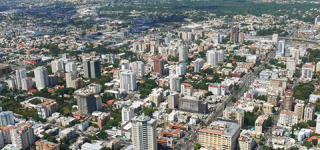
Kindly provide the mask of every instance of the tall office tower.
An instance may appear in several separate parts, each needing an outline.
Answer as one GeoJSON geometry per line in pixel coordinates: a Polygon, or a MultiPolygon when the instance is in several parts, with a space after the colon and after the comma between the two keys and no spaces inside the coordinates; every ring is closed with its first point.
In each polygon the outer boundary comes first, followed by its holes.
{"type": "Polygon", "coordinates": [[[53,60],[52,62],[51,60],[51,65],[52,73],[54,73],[58,71],[64,71],[64,69],[62,68],[64,68],[63,64],[64,66],[63,61],[59,60],[53,60]]]}
{"type": "Polygon", "coordinates": [[[244,43],[244,34],[245,33],[241,32],[239,34],[239,43],[242,44],[244,43]]]}
{"type": "Polygon", "coordinates": [[[278,46],[278,50],[277,55],[279,56],[284,57],[285,53],[285,40],[280,40],[278,46]]]}
{"type": "Polygon", "coordinates": [[[89,78],[94,78],[101,77],[101,65],[100,67],[101,63],[100,60],[97,58],[92,58],[90,59],[85,59],[83,62],[84,73],[84,77],[89,78]]]}
{"type": "Polygon", "coordinates": [[[199,58],[195,60],[194,65],[194,72],[199,72],[200,70],[203,66],[203,59],[199,58]]]}
{"type": "Polygon", "coordinates": [[[278,41],[278,34],[273,34],[272,37],[272,42],[277,43],[278,41]]]}
{"type": "Polygon", "coordinates": [[[28,78],[23,78],[21,82],[22,82],[22,90],[29,91],[31,89],[32,89],[33,82],[31,77],[26,77],[28,78]]]}
{"type": "Polygon", "coordinates": [[[135,61],[137,62],[133,62],[129,64],[129,66],[130,70],[131,70],[135,73],[136,77],[141,79],[142,78],[145,76],[144,70],[145,72],[144,63],[141,61],[135,61]]]}
{"type": "Polygon", "coordinates": [[[223,117],[226,118],[230,119],[234,121],[237,121],[240,126],[240,129],[244,124],[244,110],[240,109],[237,107],[232,106],[230,107],[226,107],[224,111],[223,112],[223,117]]]}
{"type": "Polygon", "coordinates": [[[180,46],[179,49],[179,61],[182,62],[187,62],[188,60],[188,47],[182,46],[180,46]]]}
{"type": "Polygon", "coordinates": [[[77,79],[77,71],[71,71],[73,72],[68,72],[64,75],[66,75],[66,87],[70,88],[68,87],[74,87],[72,85],[72,81],[76,79],[77,79]]]}
{"type": "Polygon", "coordinates": [[[224,61],[224,51],[223,50],[219,50],[218,53],[218,63],[223,63],[224,61]]]}
{"type": "Polygon", "coordinates": [[[124,124],[131,120],[134,116],[134,110],[130,107],[123,107],[122,110],[122,124],[124,124]]]}
{"type": "Polygon", "coordinates": [[[12,125],[16,124],[14,123],[14,119],[13,112],[11,111],[4,111],[0,113],[0,127],[5,126],[12,125]]]}
{"type": "Polygon", "coordinates": [[[207,53],[207,64],[210,65],[214,66],[218,66],[218,62],[219,56],[218,58],[219,55],[217,51],[215,50],[208,50],[207,53]]]}
{"type": "Polygon", "coordinates": [[[171,76],[170,79],[170,89],[174,91],[181,91],[181,88],[182,78],[178,76],[171,76]]]}
{"type": "Polygon", "coordinates": [[[21,126],[20,126],[17,128],[13,129],[10,131],[12,143],[12,145],[18,147],[22,149],[25,149],[34,144],[35,144],[35,138],[34,131],[32,127],[33,126],[29,124],[25,124],[21,126]]]}
{"type": "Polygon", "coordinates": [[[35,70],[34,68],[34,73],[36,82],[36,86],[38,90],[40,90],[47,87],[49,84],[48,80],[48,76],[47,69],[45,67],[41,66],[37,67],[35,70]]]}
{"type": "Polygon", "coordinates": [[[199,143],[204,147],[212,147],[225,150],[236,150],[238,141],[237,140],[240,135],[240,125],[236,123],[223,121],[213,121],[207,128],[199,129],[199,143]]]}
{"type": "Polygon", "coordinates": [[[230,42],[233,43],[238,43],[239,42],[238,37],[239,39],[239,27],[231,27],[230,32],[230,42]]]}
{"type": "Polygon", "coordinates": [[[168,95],[168,101],[167,99],[168,104],[168,108],[173,109],[180,107],[179,106],[179,94],[177,93],[170,93],[172,94],[168,95]]]}
{"type": "Polygon", "coordinates": [[[93,93],[88,89],[83,89],[85,88],[81,89],[80,89],[74,92],[74,96],[77,100],[78,109],[78,113],[81,114],[87,115],[90,114],[97,109],[96,100],[93,93]]]}
{"type": "Polygon", "coordinates": [[[289,90],[286,90],[284,99],[283,104],[283,108],[284,110],[288,110],[293,111],[293,96],[294,92],[290,89],[287,89],[289,90]]]}
{"type": "Polygon", "coordinates": [[[159,55],[155,57],[154,62],[154,72],[158,73],[161,77],[164,73],[164,60],[163,60],[161,55],[159,55]]]}
{"type": "Polygon", "coordinates": [[[73,62],[69,62],[67,63],[66,63],[65,67],[65,71],[68,72],[77,71],[77,68],[75,63],[73,62]]]}
{"type": "Polygon", "coordinates": [[[137,87],[136,80],[136,76],[132,71],[128,70],[124,70],[120,72],[120,88],[123,89],[127,90],[128,91],[134,91],[137,87]]]}
{"type": "Polygon", "coordinates": [[[132,137],[133,149],[138,150],[157,150],[157,137],[156,124],[156,120],[151,118],[147,116],[141,115],[142,116],[132,118],[131,122],[132,124],[132,137]]]}
{"type": "Polygon", "coordinates": [[[305,122],[309,120],[313,120],[314,119],[316,107],[315,104],[309,103],[305,106],[304,113],[304,120],[305,122]]]}
{"type": "Polygon", "coordinates": [[[22,89],[22,79],[25,78],[26,78],[26,69],[19,69],[21,70],[16,70],[16,74],[17,86],[18,89],[22,89]]]}
{"type": "Polygon", "coordinates": [[[212,34],[212,39],[214,43],[214,44],[218,44],[221,43],[220,36],[220,34],[219,33],[216,33],[212,34]]]}

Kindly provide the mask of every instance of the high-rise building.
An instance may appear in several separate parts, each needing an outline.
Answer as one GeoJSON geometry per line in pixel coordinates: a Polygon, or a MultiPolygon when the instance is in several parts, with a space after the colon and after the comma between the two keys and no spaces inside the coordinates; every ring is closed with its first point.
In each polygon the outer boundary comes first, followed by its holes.
{"type": "Polygon", "coordinates": [[[164,73],[164,60],[163,60],[161,55],[159,55],[155,57],[154,62],[154,72],[158,73],[161,77],[164,73]]]}
{"type": "Polygon", "coordinates": [[[287,59],[286,65],[286,69],[288,69],[290,71],[295,71],[296,69],[296,63],[294,59],[287,59]]]}
{"type": "Polygon", "coordinates": [[[218,53],[218,63],[223,63],[224,61],[224,51],[223,50],[219,50],[218,53]]]}
{"type": "Polygon", "coordinates": [[[132,108],[128,107],[123,107],[122,110],[122,124],[124,124],[131,120],[134,116],[134,110],[132,108]]]}
{"type": "Polygon", "coordinates": [[[314,66],[312,65],[308,65],[306,64],[302,66],[301,77],[301,79],[304,79],[310,81],[312,80],[313,72],[313,70],[314,66]]]}
{"type": "Polygon", "coordinates": [[[28,124],[22,124],[24,125],[17,127],[19,128],[12,129],[10,134],[11,134],[12,145],[13,145],[22,149],[28,148],[30,146],[34,144],[35,144],[35,138],[34,131],[32,127],[32,125],[28,124]]]}
{"type": "Polygon", "coordinates": [[[188,60],[188,54],[189,50],[188,52],[188,47],[184,46],[180,46],[178,52],[179,50],[179,61],[182,62],[187,62],[188,60]]]}
{"type": "Polygon", "coordinates": [[[161,88],[157,89],[152,89],[152,91],[149,95],[149,101],[153,102],[154,103],[156,107],[160,107],[159,106],[163,99],[163,89],[161,88]]]}
{"type": "MultiPolygon", "coordinates": [[[[6,147],[5,146],[5,140],[4,133],[1,129],[0,132],[0,147],[6,147]]],[[[6,148],[2,148],[4,149],[6,148]]]]}
{"type": "Polygon", "coordinates": [[[33,82],[31,77],[25,77],[27,78],[23,78],[21,82],[22,84],[22,90],[29,91],[31,89],[32,89],[33,82]]]}
{"type": "Polygon", "coordinates": [[[63,61],[59,60],[53,60],[51,63],[51,65],[52,73],[56,73],[58,71],[64,71],[63,61]]]}
{"type": "Polygon", "coordinates": [[[218,66],[218,60],[219,58],[218,57],[219,55],[217,51],[215,50],[208,50],[207,53],[207,64],[213,66],[218,66]]]}
{"type": "Polygon", "coordinates": [[[230,32],[230,42],[233,43],[238,43],[239,42],[238,38],[239,40],[239,27],[231,27],[230,32]]]}
{"type": "Polygon", "coordinates": [[[273,34],[272,37],[272,42],[277,43],[278,41],[278,34],[273,34]]]}
{"type": "Polygon", "coordinates": [[[174,109],[179,107],[179,94],[177,93],[170,93],[172,94],[168,95],[168,99],[167,100],[168,104],[168,108],[173,109],[174,109]]]}
{"type": "Polygon", "coordinates": [[[16,79],[15,78],[11,78],[7,80],[6,81],[8,85],[8,88],[11,89],[16,88],[17,87],[16,83],[16,79]]]}
{"type": "Polygon", "coordinates": [[[313,120],[314,119],[316,107],[315,104],[309,103],[305,106],[304,113],[304,121],[313,120]]]}
{"type": "Polygon", "coordinates": [[[87,115],[92,113],[93,111],[97,110],[96,100],[93,93],[88,89],[80,89],[74,92],[74,96],[77,100],[78,109],[78,113],[81,114],[87,115]]]}
{"type": "Polygon", "coordinates": [[[194,72],[199,72],[200,70],[203,66],[203,59],[199,58],[197,58],[194,63],[194,72]]]}
{"type": "Polygon", "coordinates": [[[285,40],[280,40],[278,44],[278,48],[277,55],[283,57],[285,56],[285,48],[286,44],[285,46],[285,40]]]}
{"type": "Polygon", "coordinates": [[[218,44],[221,43],[220,34],[219,33],[215,33],[212,35],[212,39],[214,44],[218,44]]]}
{"type": "Polygon", "coordinates": [[[68,72],[78,71],[77,70],[77,68],[75,63],[73,62],[70,62],[66,63],[65,67],[65,71],[68,72]]]}
{"type": "Polygon", "coordinates": [[[237,121],[240,126],[240,129],[244,124],[244,110],[237,108],[239,107],[235,107],[231,106],[233,107],[226,107],[224,111],[223,112],[223,117],[226,118],[236,121],[237,121]]]}
{"type": "Polygon", "coordinates": [[[314,131],[318,134],[320,134],[320,115],[317,115],[316,124],[316,131],[314,131]]]}
{"type": "Polygon", "coordinates": [[[68,72],[65,74],[66,78],[66,87],[70,88],[68,87],[74,87],[72,85],[72,81],[76,79],[77,79],[77,71],[70,71],[72,72],[68,72]]]}
{"type": "Polygon", "coordinates": [[[320,20],[319,16],[318,15],[315,19],[314,25],[317,26],[318,25],[320,20]]]}
{"type": "Polygon", "coordinates": [[[39,117],[45,119],[48,117],[49,117],[58,110],[58,104],[55,100],[51,99],[52,100],[48,99],[47,99],[42,102],[44,103],[41,103],[36,106],[37,112],[39,117]]]}
{"type": "Polygon", "coordinates": [[[288,110],[293,111],[293,96],[294,92],[290,89],[286,90],[283,103],[283,108],[284,110],[288,110]]]}
{"type": "Polygon", "coordinates": [[[128,70],[122,70],[120,73],[120,88],[123,89],[127,90],[128,91],[133,91],[137,88],[136,77],[136,76],[132,71],[128,70]]]}
{"type": "Polygon", "coordinates": [[[101,63],[99,59],[97,58],[92,58],[90,59],[84,59],[83,63],[84,73],[84,77],[89,78],[94,78],[101,77],[101,63]]]}
{"type": "Polygon", "coordinates": [[[13,112],[11,111],[2,111],[4,112],[0,112],[0,127],[4,126],[13,125],[14,125],[14,119],[13,112]]]}
{"type": "Polygon", "coordinates": [[[129,69],[133,71],[138,79],[140,79],[144,77],[145,76],[145,72],[144,63],[141,61],[135,61],[137,62],[133,62],[129,64],[129,69]]]}
{"type": "Polygon", "coordinates": [[[237,148],[238,138],[240,135],[240,125],[236,123],[222,121],[218,120],[220,121],[215,121],[210,124],[207,128],[199,129],[199,143],[204,147],[213,147],[218,149],[229,150],[234,150],[237,148]]]}
{"type": "Polygon", "coordinates": [[[170,89],[174,91],[181,91],[181,85],[180,87],[182,80],[182,78],[178,76],[170,76],[170,89]]]}
{"type": "Polygon", "coordinates": [[[181,91],[180,89],[181,94],[185,95],[186,96],[192,96],[193,94],[193,86],[189,84],[185,83],[181,83],[181,91]]]}
{"type": "Polygon", "coordinates": [[[255,124],[255,131],[262,133],[263,133],[265,125],[265,120],[268,118],[264,116],[260,116],[256,119],[255,124]]]}
{"type": "Polygon", "coordinates": [[[140,115],[142,116],[132,118],[131,122],[132,124],[132,137],[133,149],[138,150],[157,150],[157,135],[156,124],[156,120],[144,115],[140,115]]]}
{"type": "Polygon", "coordinates": [[[57,75],[48,75],[48,86],[54,86],[58,84],[59,80],[57,75]]]}
{"type": "Polygon", "coordinates": [[[88,88],[92,93],[97,94],[101,93],[102,87],[100,84],[94,83],[92,83],[88,85],[88,88]]]}
{"type": "Polygon", "coordinates": [[[297,113],[298,113],[298,119],[301,120],[303,119],[304,113],[304,109],[305,105],[304,107],[304,101],[299,102],[301,101],[296,101],[295,107],[294,108],[294,112],[297,113]]]}
{"type": "Polygon", "coordinates": [[[241,32],[239,34],[239,43],[242,44],[243,44],[244,40],[244,34],[245,33],[241,32]]]}
{"type": "Polygon", "coordinates": [[[48,80],[48,76],[47,69],[45,67],[41,66],[37,67],[35,70],[34,68],[34,72],[36,83],[37,89],[40,90],[47,87],[49,84],[48,80]]]}
{"type": "Polygon", "coordinates": [[[25,78],[26,78],[26,69],[19,69],[21,70],[16,70],[16,75],[17,87],[18,89],[22,89],[22,79],[25,78]]]}

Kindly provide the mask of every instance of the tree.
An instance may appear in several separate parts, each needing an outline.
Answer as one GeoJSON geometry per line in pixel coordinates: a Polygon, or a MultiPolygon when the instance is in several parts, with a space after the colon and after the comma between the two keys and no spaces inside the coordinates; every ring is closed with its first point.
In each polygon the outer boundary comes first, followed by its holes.
{"type": "Polygon", "coordinates": [[[315,146],[317,146],[318,142],[318,140],[316,139],[312,139],[312,144],[315,146]]]}
{"type": "Polygon", "coordinates": [[[312,145],[312,143],[308,141],[303,141],[303,144],[301,145],[305,146],[309,149],[312,145]]]}
{"type": "Polygon", "coordinates": [[[266,125],[267,127],[271,127],[273,124],[273,118],[269,116],[266,120],[266,125]]]}
{"type": "Polygon", "coordinates": [[[107,133],[103,130],[102,130],[97,134],[98,138],[104,139],[107,138],[107,133]]]}
{"type": "Polygon", "coordinates": [[[144,114],[150,116],[153,114],[154,110],[155,109],[150,108],[146,108],[144,111],[144,114]]]}
{"type": "Polygon", "coordinates": [[[200,143],[196,143],[194,147],[194,150],[197,150],[201,148],[201,144],[200,143]]]}
{"type": "Polygon", "coordinates": [[[314,120],[309,120],[308,119],[307,124],[312,127],[316,127],[316,121],[314,120]]]}
{"type": "Polygon", "coordinates": [[[210,91],[208,91],[205,95],[205,96],[209,96],[214,94],[210,91]]]}
{"type": "Polygon", "coordinates": [[[304,122],[301,122],[301,124],[300,122],[298,126],[301,128],[307,128],[308,126],[308,124],[304,122]]]}
{"type": "Polygon", "coordinates": [[[272,150],[272,148],[264,145],[262,146],[262,150],[272,150]]]}

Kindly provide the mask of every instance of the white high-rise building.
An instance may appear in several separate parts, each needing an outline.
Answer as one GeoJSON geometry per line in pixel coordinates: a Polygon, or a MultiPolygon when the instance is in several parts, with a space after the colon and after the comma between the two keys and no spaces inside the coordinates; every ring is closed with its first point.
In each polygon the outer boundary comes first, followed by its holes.
{"type": "Polygon", "coordinates": [[[317,26],[319,21],[320,21],[320,19],[318,15],[315,19],[314,25],[317,26]]]}
{"type": "Polygon", "coordinates": [[[179,61],[182,62],[187,62],[188,60],[188,47],[182,46],[180,46],[178,52],[179,50],[179,61]]]}
{"type": "Polygon", "coordinates": [[[277,43],[278,41],[278,34],[273,34],[272,37],[272,42],[277,43]]]}
{"type": "Polygon", "coordinates": [[[181,91],[181,85],[180,87],[182,80],[181,82],[182,78],[176,75],[172,75],[174,76],[170,76],[170,89],[174,91],[181,91]]]}
{"type": "Polygon", "coordinates": [[[319,134],[320,134],[320,115],[317,115],[316,124],[316,133],[319,134]]]}
{"type": "Polygon", "coordinates": [[[129,64],[129,67],[131,71],[135,73],[136,77],[141,79],[142,78],[145,76],[145,70],[144,63],[141,61],[135,61],[137,62],[133,62],[129,64]]]}
{"type": "Polygon", "coordinates": [[[208,50],[207,53],[207,64],[213,66],[218,66],[218,60],[219,58],[218,57],[219,55],[217,51],[215,50],[208,50]]]}
{"type": "Polygon", "coordinates": [[[72,85],[72,81],[76,79],[77,77],[77,71],[70,71],[72,72],[68,72],[65,74],[66,78],[66,87],[70,88],[68,87],[74,87],[72,85]]]}
{"type": "Polygon", "coordinates": [[[23,78],[21,82],[22,82],[22,90],[29,91],[31,89],[32,89],[33,82],[31,77],[26,77],[28,78],[23,78]]]}
{"type": "Polygon", "coordinates": [[[11,137],[12,143],[12,145],[18,147],[22,149],[26,149],[27,148],[35,143],[35,138],[34,131],[32,127],[33,126],[29,124],[25,124],[22,126],[20,126],[17,128],[10,130],[11,137]]]}
{"type": "Polygon", "coordinates": [[[199,58],[195,60],[194,65],[194,72],[199,72],[200,70],[203,66],[203,59],[199,58]]]}
{"type": "Polygon", "coordinates": [[[287,59],[286,65],[286,69],[288,69],[290,71],[295,71],[296,69],[296,63],[294,59],[287,59]]]}
{"type": "Polygon", "coordinates": [[[37,89],[40,90],[47,87],[48,85],[48,76],[47,69],[45,67],[41,66],[37,67],[35,70],[34,68],[34,72],[36,83],[37,89]]]}
{"type": "Polygon", "coordinates": [[[134,110],[132,108],[128,107],[123,107],[122,110],[122,124],[124,124],[129,121],[134,117],[134,110]]]}
{"type": "Polygon", "coordinates": [[[21,70],[16,70],[16,75],[17,87],[18,89],[22,89],[22,79],[25,78],[26,78],[26,69],[19,69],[21,70]]]}
{"type": "Polygon", "coordinates": [[[66,63],[65,67],[65,71],[68,72],[77,71],[77,68],[75,63],[73,62],[69,62],[67,63],[66,63]]]}
{"type": "Polygon", "coordinates": [[[309,81],[313,80],[312,79],[313,73],[313,66],[311,65],[303,65],[302,68],[301,78],[304,79],[305,79],[309,81]]]}
{"type": "Polygon", "coordinates": [[[156,120],[154,119],[150,119],[150,117],[142,115],[141,116],[132,118],[131,122],[132,124],[132,137],[133,149],[138,150],[157,150],[157,139],[156,120]]]}
{"type": "Polygon", "coordinates": [[[16,88],[17,87],[16,83],[16,79],[15,78],[11,78],[7,80],[6,81],[8,85],[8,88],[11,89],[16,88]]]}
{"type": "Polygon", "coordinates": [[[215,33],[212,35],[212,39],[214,44],[218,44],[221,43],[220,36],[220,34],[219,33],[215,33]]]}
{"type": "Polygon", "coordinates": [[[278,50],[277,55],[283,57],[285,56],[285,40],[280,40],[278,46],[278,50]]]}
{"type": "Polygon", "coordinates": [[[128,70],[124,70],[120,72],[120,88],[123,89],[127,90],[128,91],[133,91],[137,88],[136,77],[136,76],[132,71],[128,70]]]}
{"type": "Polygon", "coordinates": [[[63,64],[64,66],[63,62],[64,61],[58,60],[53,60],[51,63],[52,73],[54,73],[58,71],[64,71],[64,70],[63,67],[64,69],[63,64]]]}

